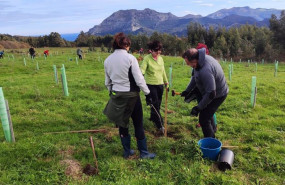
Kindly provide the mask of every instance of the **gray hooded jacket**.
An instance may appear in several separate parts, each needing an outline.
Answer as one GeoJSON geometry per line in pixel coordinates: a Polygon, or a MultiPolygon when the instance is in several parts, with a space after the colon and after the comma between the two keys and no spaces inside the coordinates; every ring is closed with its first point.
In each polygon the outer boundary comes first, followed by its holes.
{"type": "Polygon", "coordinates": [[[206,50],[203,48],[198,50],[199,54],[198,66],[194,71],[194,76],[192,76],[191,80],[186,90],[186,91],[190,92],[196,85],[203,97],[201,101],[199,102],[198,107],[201,110],[205,108],[213,99],[218,98],[219,98],[228,94],[229,90],[228,86],[225,79],[224,73],[221,66],[220,66],[219,62],[212,57],[208,55],[205,54],[206,50]]]}

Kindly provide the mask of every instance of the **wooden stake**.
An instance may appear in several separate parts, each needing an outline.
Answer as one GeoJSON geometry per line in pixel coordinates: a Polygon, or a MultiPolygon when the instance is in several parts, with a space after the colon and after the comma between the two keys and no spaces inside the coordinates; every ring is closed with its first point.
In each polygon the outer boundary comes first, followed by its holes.
{"type": "Polygon", "coordinates": [[[255,87],[254,99],[253,106],[254,109],[256,102],[257,91],[257,87],[255,87]]]}
{"type": "Polygon", "coordinates": [[[66,131],[58,132],[54,132],[44,133],[47,134],[54,134],[69,133],[105,133],[108,131],[105,129],[99,129],[97,130],[85,130],[71,131],[66,131]]]}
{"type": "Polygon", "coordinates": [[[90,143],[92,148],[93,154],[94,162],[96,169],[97,174],[99,174],[98,162],[96,157],[95,150],[95,149],[92,136],[90,136],[90,143]]]}
{"type": "Polygon", "coordinates": [[[63,78],[63,74],[61,74],[61,79],[62,85],[63,95],[64,93],[64,89],[63,78]]]}
{"type": "Polygon", "coordinates": [[[165,96],[166,94],[165,105],[165,119],[164,124],[165,130],[164,134],[166,138],[167,136],[167,108],[168,94],[168,90],[167,85],[165,89],[166,89],[165,93],[166,92],[165,96]]]}
{"type": "Polygon", "coordinates": [[[8,102],[8,100],[5,100],[6,107],[8,118],[10,129],[12,142],[15,142],[15,138],[13,128],[13,126],[10,113],[8,102]]]}
{"type": "Polygon", "coordinates": [[[222,148],[239,148],[239,146],[222,146],[222,148]]]}
{"type": "Polygon", "coordinates": [[[254,106],[254,100],[255,96],[254,98],[255,94],[256,89],[255,91],[256,85],[256,76],[252,76],[252,80],[251,95],[251,104],[253,108],[254,106]]]}

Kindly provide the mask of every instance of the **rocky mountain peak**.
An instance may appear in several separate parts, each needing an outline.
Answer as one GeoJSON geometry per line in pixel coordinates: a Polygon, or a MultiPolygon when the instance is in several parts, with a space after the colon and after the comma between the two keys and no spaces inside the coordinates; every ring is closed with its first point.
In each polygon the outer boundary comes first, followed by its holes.
{"type": "Polygon", "coordinates": [[[187,31],[187,26],[192,22],[197,22],[201,24],[206,27],[212,26],[215,27],[224,26],[227,28],[234,26],[239,26],[245,24],[254,24],[258,26],[269,26],[269,21],[268,21],[272,14],[280,16],[281,10],[260,8],[254,9],[247,6],[245,7],[235,7],[228,9],[222,9],[216,12],[205,17],[203,17],[200,15],[192,15],[190,14],[182,17],[178,17],[169,12],[167,13],[161,13],[156,11],[149,8],[142,10],[131,9],[127,10],[120,10],[114,13],[103,21],[101,24],[95,26],[88,31],[89,34],[94,35],[99,35],[114,34],[118,32],[122,32],[136,34],[143,33],[150,34],[156,31],[161,32],[172,34],[181,35],[186,35],[187,31]]]}

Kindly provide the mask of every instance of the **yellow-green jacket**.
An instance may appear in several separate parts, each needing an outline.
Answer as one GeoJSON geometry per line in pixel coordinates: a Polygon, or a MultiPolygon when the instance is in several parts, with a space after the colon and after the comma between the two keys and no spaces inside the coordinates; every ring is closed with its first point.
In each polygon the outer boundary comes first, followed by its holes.
{"type": "Polygon", "coordinates": [[[157,61],[154,60],[151,54],[150,54],[146,56],[145,56],[143,61],[141,62],[140,67],[141,71],[145,78],[146,84],[155,85],[160,85],[168,83],[168,82],[164,66],[164,62],[162,57],[160,56],[159,55],[157,61]]]}

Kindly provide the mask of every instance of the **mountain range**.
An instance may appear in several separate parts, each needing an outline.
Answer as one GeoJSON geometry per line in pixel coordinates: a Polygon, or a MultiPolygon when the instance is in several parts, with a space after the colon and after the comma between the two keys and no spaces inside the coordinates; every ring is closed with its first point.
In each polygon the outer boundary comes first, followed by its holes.
{"type": "Polygon", "coordinates": [[[249,7],[234,7],[229,9],[222,9],[206,16],[196,15],[191,14],[181,17],[176,16],[171,13],[161,13],[151,9],[147,8],[143,10],[129,9],[131,10],[120,10],[114,13],[110,16],[105,19],[100,25],[96,25],[87,32],[92,35],[101,35],[114,34],[120,32],[135,34],[139,34],[144,33],[149,35],[156,31],[158,32],[172,34],[182,36],[187,34],[187,26],[192,22],[196,22],[202,25],[208,29],[211,25],[215,28],[222,26],[228,28],[233,27],[237,27],[246,24],[252,24],[262,28],[262,26],[269,27],[269,20],[272,14],[275,14],[278,18],[280,15],[282,10],[272,9],[267,9],[261,8],[253,9],[249,7]]]}

